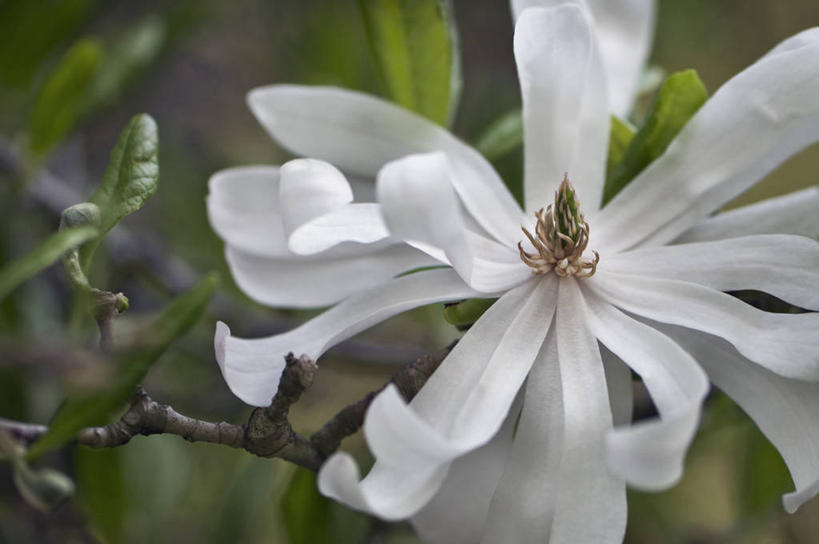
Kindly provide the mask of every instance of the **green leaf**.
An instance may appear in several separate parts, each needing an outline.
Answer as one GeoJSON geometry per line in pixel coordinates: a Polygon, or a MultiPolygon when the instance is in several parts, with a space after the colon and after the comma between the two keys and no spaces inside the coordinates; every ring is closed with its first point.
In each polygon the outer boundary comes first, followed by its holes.
{"type": "Polygon", "coordinates": [[[359,0],[370,46],[378,73],[388,97],[398,104],[443,125],[449,122],[456,108],[460,92],[460,71],[457,39],[450,0],[359,0]]]}
{"type": "Polygon", "coordinates": [[[52,449],[72,439],[78,431],[86,427],[104,424],[113,412],[122,406],[132,395],[136,386],[142,381],[154,363],[176,339],[188,332],[204,313],[208,303],[216,288],[218,281],[216,274],[210,274],[188,291],[175,299],[141,332],[141,341],[112,361],[112,375],[104,388],[78,393],[68,398],[60,407],[50,424],[48,432],[30,447],[29,456],[36,456],[52,449]]]}
{"type": "MultiPolygon", "coordinates": [[[[100,227],[100,212],[98,207],[94,203],[85,202],[71,206],[63,211],[61,215],[59,230],[82,226],[93,227],[96,231],[100,227]]],[[[75,247],[62,256],[65,270],[73,286],[77,289],[88,291],[92,288],[82,268],[80,260],[80,247],[75,247]]]]}
{"type": "Polygon", "coordinates": [[[743,515],[748,518],[753,518],[773,509],[781,500],[781,496],[792,488],[791,478],[787,467],[778,451],[752,422],[747,421],[747,436],[743,443],[744,457],[740,460],[738,481],[740,488],[740,506],[743,515]]]}
{"type": "Polygon", "coordinates": [[[29,120],[29,149],[38,156],[44,154],[70,131],[82,113],[87,99],[87,94],[103,55],[102,47],[98,41],[87,38],[77,42],[68,50],[54,70],[45,81],[34,103],[29,120]]]}
{"type": "Polygon", "coordinates": [[[611,177],[607,178],[603,198],[603,206],[609,201],[646,167],[663,153],[674,138],[707,99],[707,92],[703,84],[694,70],[687,70],[673,74],[667,78],[661,87],[646,121],[633,138],[622,161],[613,168],[611,177]]]}
{"type": "Polygon", "coordinates": [[[523,145],[523,129],[522,112],[519,108],[506,113],[489,125],[476,140],[475,147],[490,161],[496,161],[523,145]]]}
{"type": "MultiPolygon", "coordinates": [[[[126,215],[138,210],[155,192],[158,186],[159,173],[158,156],[158,133],[155,121],[148,114],[139,114],[132,118],[120,134],[119,138],[111,154],[102,182],[89,200],[100,208],[100,236],[104,235],[126,215]]],[[[81,253],[83,266],[87,268],[97,244],[93,243],[84,247],[81,253]]]]}
{"type": "Polygon", "coordinates": [[[606,178],[607,182],[614,174],[616,168],[624,159],[628,148],[635,134],[635,129],[628,123],[619,119],[615,116],[611,116],[610,121],[610,135],[606,171],[606,178]]]}
{"type": "Polygon", "coordinates": [[[128,503],[124,482],[121,448],[95,449],[82,447],[76,449],[74,455],[75,476],[78,486],[78,500],[85,518],[99,535],[103,542],[114,543],[122,541],[122,531],[128,503]]]}
{"type": "Polygon", "coordinates": [[[27,279],[48,266],[72,249],[96,237],[99,231],[91,227],[76,227],[65,229],[53,235],[26,255],[0,269],[0,301],[4,298],[16,287],[27,279]]]}
{"type": "Polygon", "coordinates": [[[281,502],[286,528],[291,544],[342,544],[362,542],[367,532],[369,521],[365,516],[350,510],[324,497],[318,492],[315,474],[303,468],[297,468],[281,502]]]}
{"type": "Polygon", "coordinates": [[[494,303],[498,299],[468,299],[457,303],[445,305],[444,316],[447,322],[459,328],[467,328],[476,322],[494,303]]]}
{"type": "Polygon", "coordinates": [[[92,83],[86,108],[91,109],[98,106],[107,104],[120,95],[125,87],[134,76],[144,70],[157,58],[167,39],[167,29],[165,24],[161,19],[150,17],[139,23],[133,28],[126,32],[108,51],[95,79],[92,83]]]}
{"type": "Polygon", "coordinates": [[[49,54],[72,34],[84,20],[93,4],[92,0],[5,0],[0,3],[0,80],[5,85],[20,87],[28,86],[38,69],[49,54]]]}

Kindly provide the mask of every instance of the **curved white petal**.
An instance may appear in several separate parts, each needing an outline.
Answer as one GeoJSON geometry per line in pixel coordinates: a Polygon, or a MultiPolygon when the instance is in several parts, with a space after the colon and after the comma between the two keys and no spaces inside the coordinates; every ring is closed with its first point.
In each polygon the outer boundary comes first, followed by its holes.
{"type": "Polygon", "coordinates": [[[284,367],[284,356],[291,352],[297,355],[305,354],[315,360],[332,346],[394,315],[416,307],[432,303],[478,296],[476,292],[470,288],[450,269],[418,272],[392,280],[385,284],[352,296],[324,313],[289,332],[265,338],[244,339],[231,336],[229,328],[223,323],[218,323],[214,341],[217,362],[228,385],[234,394],[249,405],[263,406],[269,404],[278,387],[279,378],[284,367]]]}
{"type": "MultiPolygon", "coordinates": [[[[629,113],[636,95],[640,74],[648,57],[653,36],[655,20],[655,0],[585,0],[591,13],[608,82],[610,112],[624,119],[629,113]]],[[[528,7],[550,7],[572,0],[511,0],[512,8],[516,18],[528,7]]]]}
{"type": "Polygon", "coordinates": [[[783,314],[764,312],[729,295],[696,284],[673,280],[618,274],[598,270],[595,276],[586,280],[585,286],[612,304],[628,312],[661,322],[684,326],[719,336],[733,344],[744,356],[778,374],[795,379],[819,380],[819,313],[783,314]]]}
{"type": "Polygon", "coordinates": [[[467,208],[487,231],[498,239],[515,244],[521,211],[511,194],[490,164],[476,151],[430,121],[386,101],[358,92],[329,87],[310,87],[291,85],[273,85],[252,90],[248,96],[248,104],[259,121],[276,140],[295,153],[328,161],[345,171],[373,177],[385,163],[409,154],[436,151],[445,151],[452,162],[453,183],[467,208]]]}
{"type": "Polygon", "coordinates": [[[709,389],[707,376],[694,359],[671,339],[654,329],[631,318],[591,293],[586,292],[590,328],[597,338],[641,376],[660,414],[660,418],[642,421],[630,426],[619,427],[610,433],[606,443],[608,460],[612,468],[631,485],[646,490],[661,490],[676,484],[682,476],[684,458],[697,430],[702,403],[709,389]]]}
{"type": "Polygon", "coordinates": [[[819,390],[819,384],[787,379],[770,372],[746,359],[725,341],[715,337],[676,327],[665,327],[666,332],[699,360],[713,383],[731,397],[755,422],[784,458],[795,484],[796,490],[783,497],[784,508],[792,514],[805,502],[815,496],[819,490],[819,390]]]}
{"type": "Polygon", "coordinates": [[[239,288],[252,299],[264,305],[297,308],[310,308],[326,306],[357,292],[380,285],[401,273],[424,267],[440,265],[438,261],[423,252],[408,245],[375,246],[367,253],[345,246],[338,246],[332,252],[311,257],[292,256],[280,258],[259,256],[228,245],[225,250],[226,259],[232,275],[239,288]]]}
{"type": "Polygon", "coordinates": [[[390,163],[382,169],[377,178],[377,197],[387,227],[392,236],[419,247],[430,246],[442,249],[447,259],[466,282],[479,291],[493,292],[506,290],[532,277],[530,271],[521,261],[513,247],[505,247],[467,229],[457,197],[452,187],[449,162],[445,154],[439,153],[412,155],[390,163]]]}
{"type": "MultiPolygon", "coordinates": [[[[288,244],[291,251],[300,255],[310,255],[319,253],[344,242],[355,242],[363,244],[373,244],[382,240],[385,245],[395,241],[388,240],[389,233],[383,221],[379,205],[374,203],[349,204],[304,223],[291,231],[288,244]]],[[[379,246],[373,246],[372,250],[379,246]]]]}
{"type": "Polygon", "coordinates": [[[770,199],[721,213],[707,219],[696,225],[674,240],[674,244],[718,240],[757,234],[789,234],[805,236],[815,239],[819,237],[819,186],[806,189],[770,199]]]}
{"type": "Polygon", "coordinates": [[[399,519],[412,516],[437,492],[453,460],[487,443],[498,431],[543,342],[554,311],[556,283],[555,278],[545,278],[521,286],[505,294],[469,330],[408,406],[390,388],[381,394],[368,411],[364,428],[368,443],[376,459],[375,467],[361,483],[349,479],[352,474],[342,461],[325,464],[319,475],[319,489],[326,495],[386,519],[399,519]],[[339,476],[338,470],[346,470],[346,476],[339,476]]]}
{"type": "Polygon", "coordinates": [[[311,220],[343,207],[353,201],[353,193],[347,180],[339,170],[329,163],[314,159],[296,159],[283,164],[280,170],[279,198],[285,231],[289,235],[294,229],[311,220]]]}
{"type": "Polygon", "coordinates": [[[248,166],[228,169],[217,172],[209,179],[209,193],[206,199],[208,218],[213,229],[225,242],[246,252],[268,257],[285,256],[290,255],[280,213],[279,196],[280,171],[278,167],[266,166],[248,166]]]}
{"type": "Polygon", "coordinates": [[[503,472],[512,443],[514,432],[520,411],[520,403],[516,402],[510,411],[501,429],[488,444],[455,460],[451,465],[447,475],[436,495],[411,519],[411,523],[423,541],[429,544],[472,544],[480,541],[492,497],[503,472]]]}
{"type": "Polygon", "coordinates": [[[696,283],[721,291],[748,289],[763,291],[800,307],[819,311],[819,242],[805,237],[789,235],[756,235],[718,241],[643,248],[609,256],[600,264],[599,269],[619,273],[672,279],[696,283]]]}
{"type": "Polygon", "coordinates": [[[612,428],[612,417],[607,399],[606,381],[596,340],[588,328],[581,295],[574,279],[561,280],[555,327],[531,371],[525,394],[523,411],[506,470],[493,499],[483,542],[547,542],[551,544],[584,542],[617,543],[622,541],[626,523],[625,482],[608,471],[605,455],[605,436],[612,428]]]}
{"type": "Polygon", "coordinates": [[[660,244],[670,241],[755,183],[790,156],[819,139],[819,50],[819,35],[812,34],[784,49],[764,57],[722,86],[684,127],[662,156],[645,169],[598,214],[589,220],[596,233],[595,241],[601,251],[613,252],[640,244],[660,244]]]}
{"type": "Polygon", "coordinates": [[[553,193],[567,172],[587,210],[594,211],[600,206],[609,136],[609,121],[605,78],[589,16],[579,3],[564,3],[552,8],[533,8],[524,11],[518,19],[515,31],[514,47],[523,100],[524,146],[524,186],[527,211],[534,212],[553,200],[553,193]]]}

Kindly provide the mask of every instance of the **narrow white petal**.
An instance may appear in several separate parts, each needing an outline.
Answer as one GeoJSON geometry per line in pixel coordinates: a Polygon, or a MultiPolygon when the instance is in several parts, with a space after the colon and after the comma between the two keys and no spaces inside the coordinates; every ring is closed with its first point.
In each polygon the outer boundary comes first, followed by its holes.
{"type": "Polygon", "coordinates": [[[279,196],[285,230],[289,235],[293,230],[306,222],[343,207],[353,201],[353,193],[347,180],[339,170],[329,163],[314,159],[295,159],[281,166],[279,196]]]}
{"type": "Polygon", "coordinates": [[[362,203],[358,204],[348,204],[334,211],[329,212],[304,223],[290,232],[289,243],[290,250],[299,255],[309,255],[319,253],[344,242],[355,242],[363,244],[372,244],[376,242],[395,243],[388,240],[389,234],[382,218],[380,207],[374,203],[362,203]]]}
{"type": "Polygon", "coordinates": [[[665,327],[666,332],[699,360],[713,383],[736,401],[780,452],[788,466],[796,488],[794,492],[784,495],[783,502],[786,510],[792,514],[799,506],[816,495],[819,490],[819,390],[819,384],[787,379],[772,373],[746,359],[725,341],[715,337],[676,327],[665,327]]]}
{"type": "Polygon", "coordinates": [[[764,312],[729,295],[696,284],[674,280],[627,275],[598,271],[594,277],[587,280],[585,286],[612,304],[628,312],[661,322],[684,326],[719,336],[733,344],[744,356],[778,374],[794,379],[819,380],[819,317],[819,313],[783,314],[764,312]]]}
{"type": "MultiPolygon", "coordinates": [[[[368,411],[364,428],[368,443],[377,461],[369,475],[356,486],[352,487],[348,476],[340,486],[337,469],[324,467],[318,476],[321,492],[350,505],[387,519],[410,517],[420,509],[419,497],[430,499],[441,485],[453,460],[486,444],[500,429],[547,333],[554,312],[556,279],[550,278],[531,282],[507,293],[487,311],[461,340],[408,406],[389,388],[379,396],[368,411]]],[[[349,472],[339,461],[338,467],[349,472]]]]}
{"type": "Polygon", "coordinates": [[[278,167],[266,166],[246,166],[219,171],[210,178],[207,205],[208,219],[213,229],[225,242],[246,252],[270,257],[290,255],[283,227],[278,196],[280,176],[278,167]]]}
{"type": "Polygon", "coordinates": [[[694,359],[671,339],[656,330],[629,317],[591,293],[586,292],[590,327],[597,338],[641,376],[658,410],[660,418],[638,422],[631,426],[617,427],[607,438],[607,455],[611,467],[631,485],[642,489],[661,490],[676,484],[682,476],[684,458],[696,432],[703,400],[709,388],[707,376],[694,359]]]}
{"type": "Polygon", "coordinates": [[[718,241],[643,248],[609,256],[600,265],[599,269],[619,273],[671,279],[696,283],[721,291],[751,289],[766,292],[790,303],[808,309],[819,310],[819,242],[802,236],[784,235],[756,235],[718,241]]]}
{"type": "Polygon", "coordinates": [[[608,471],[605,452],[605,437],[612,427],[612,417],[607,398],[606,381],[596,340],[588,328],[582,297],[574,279],[561,280],[555,330],[537,360],[527,384],[523,411],[507,467],[491,506],[484,542],[547,542],[551,544],[585,542],[622,542],[626,521],[625,483],[608,471]]]}
{"type": "MultiPolygon", "coordinates": [[[[616,115],[625,118],[629,113],[634,101],[640,75],[647,59],[653,37],[655,18],[655,0],[586,0],[594,22],[594,28],[599,44],[608,83],[610,111],[616,115]]],[[[527,7],[549,7],[568,2],[573,0],[511,0],[512,8],[516,19],[527,7]]]]}
{"type": "Polygon", "coordinates": [[[451,172],[446,155],[442,153],[429,153],[410,156],[390,163],[382,169],[377,178],[377,196],[386,225],[393,236],[419,247],[430,246],[442,249],[448,261],[469,284],[478,290],[490,292],[508,289],[532,276],[529,270],[522,262],[512,246],[504,246],[467,230],[460,204],[451,184],[451,172]]]}
{"type": "Polygon", "coordinates": [[[330,305],[354,293],[383,284],[399,274],[423,267],[440,265],[438,261],[423,252],[409,246],[401,244],[388,246],[375,246],[368,252],[361,252],[360,247],[338,246],[328,253],[307,257],[294,256],[280,257],[266,257],[248,253],[229,245],[225,250],[226,260],[236,283],[243,292],[259,303],[271,306],[299,308],[312,308],[330,305]]]}
{"type": "Polygon", "coordinates": [[[682,234],[673,243],[685,243],[726,239],[740,236],[758,234],[791,234],[819,238],[819,188],[812,187],[800,191],[773,198],[718,214],[703,221],[682,234]]]}
{"type": "Polygon", "coordinates": [[[815,99],[819,91],[819,34],[815,33],[793,43],[792,47],[764,57],[722,86],[685,126],[664,154],[643,171],[598,214],[589,220],[596,230],[595,240],[599,248],[612,252],[641,244],[661,244],[672,240],[754,184],[790,156],[819,139],[819,102],[815,99]]]}
{"type": "Polygon", "coordinates": [[[248,96],[249,106],[257,118],[270,134],[285,147],[298,154],[328,161],[345,171],[373,177],[385,163],[409,154],[436,151],[445,151],[452,162],[454,177],[453,182],[467,208],[489,233],[508,243],[516,243],[520,208],[490,164],[476,151],[430,121],[386,101],[358,92],[329,87],[310,87],[291,85],[275,85],[252,90],[248,96]]]}
{"type": "Polygon", "coordinates": [[[609,134],[609,120],[605,76],[588,14],[581,4],[565,3],[551,8],[533,8],[524,11],[518,19],[515,32],[514,47],[522,93],[525,147],[524,184],[527,211],[532,212],[543,207],[553,199],[553,193],[566,172],[577,190],[585,209],[593,211],[600,207],[609,134]]]}
{"type": "Polygon", "coordinates": [[[438,492],[410,521],[423,541],[429,544],[472,544],[480,541],[491,500],[504,469],[511,446],[515,428],[520,412],[520,402],[515,402],[501,429],[488,444],[455,460],[451,465],[449,471],[438,492]]]}
{"type": "Polygon", "coordinates": [[[231,336],[229,328],[221,322],[217,326],[215,340],[216,358],[231,392],[250,405],[264,406],[269,404],[278,387],[279,378],[284,367],[284,357],[289,351],[297,355],[305,354],[315,359],[336,344],[394,315],[416,307],[432,303],[478,296],[476,292],[470,288],[450,269],[425,271],[394,279],[383,285],[350,297],[326,312],[291,331],[266,338],[244,339],[231,336]]]}

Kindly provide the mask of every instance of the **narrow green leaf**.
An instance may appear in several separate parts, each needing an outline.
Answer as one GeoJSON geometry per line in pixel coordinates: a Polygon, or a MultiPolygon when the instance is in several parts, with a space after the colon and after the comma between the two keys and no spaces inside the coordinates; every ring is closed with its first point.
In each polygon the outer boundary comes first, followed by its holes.
{"type": "Polygon", "coordinates": [[[122,448],[94,449],[82,447],[75,450],[74,455],[75,476],[78,488],[77,498],[85,518],[104,543],[122,542],[122,531],[128,506],[128,498],[124,483],[122,453],[122,448]]]}
{"type": "Polygon", "coordinates": [[[663,153],[674,138],[707,99],[707,92],[703,84],[694,70],[687,70],[673,74],[667,78],[661,87],[646,121],[633,138],[621,163],[613,168],[612,176],[607,180],[604,190],[603,201],[604,205],[609,201],[646,167],[663,153]]]}
{"type": "MultiPolygon", "coordinates": [[[[85,202],[71,206],[63,211],[61,215],[59,230],[81,226],[92,227],[96,230],[100,227],[100,213],[99,208],[94,204],[89,202],[85,202]]],[[[80,260],[80,247],[75,247],[63,255],[63,262],[65,270],[73,286],[77,289],[89,292],[92,288],[82,268],[80,260]]]]}
{"type": "Polygon", "coordinates": [[[611,116],[609,148],[608,152],[606,172],[606,178],[607,182],[614,174],[616,168],[624,159],[628,148],[635,134],[635,129],[629,124],[614,116],[611,116]]]}
{"type": "Polygon", "coordinates": [[[476,140],[475,147],[490,161],[496,161],[523,145],[523,128],[522,113],[520,109],[515,109],[503,115],[489,125],[476,140]]]}
{"type": "Polygon", "coordinates": [[[167,29],[165,23],[160,19],[151,17],[144,20],[128,31],[114,43],[107,53],[98,73],[91,86],[86,108],[89,109],[109,103],[121,94],[123,90],[136,74],[140,73],[156,59],[166,42],[167,38],[167,29]]]}
{"type": "Polygon", "coordinates": [[[38,156],[44,154],[70,131],[83,111],[89,89],[103,56],[102,47],[98,41],[88,38],[77,42],[68,50],[54,70],[45,81],[34,103],[29,122],[29,149],[38,156]]]}
{"type": "Polygon", "coordinates": [[[96,237],[98,233],[96,229],[89,227],[75,227],[69,229],[65,229],[53,235],[26,255],[0,269],[0,301],[4,298],[17,286],[58,259],[64,254],[74,248],[96,237]]]}
{"type": "Polygon", "coordinates": [[[457,303],[445,305],[444,316],[447,322],[459,328],[467,328],[476,322],[483,314],[498,299],[468,299],[457,303]]]}
{"type": "Polygon", "coordinates": [[[80,393],[70,397],[62,404],[50,424],[48,432],[29,449],[29,456],[37,456],[72,439],[77,432],[85,427],[104,424],[113,412],[122,406],[132,395],[135,387],[140,383],[155,362],[176,339],[188,332],[204,313],[208,303],[216,288],[218,281],[216,274],[210,274],[188,291],[172,301],[153,322],[142,331],[140,342],[119,356],[112,363],[112,376],[104,388],[80,393]]]}
{"type": "MultiPolygon", "coordinates": [[[[126,215],[138,210],[155,192],[158,186],[159,173],[158,156],[158,133],[155,121],[148,114],[139,114],[132,118],[120,134],[118,141],[111,153],[108,165],[101,183],[89,200],[100,208],[100,236],[104,235],[126,215]]],[[[81,252],[83,267],[87,268],[97,244],[93,243],[84,247],[81,252]]]]}
{"type": "Polygon", "coordinates": [[[375,62],[377,72],[385,88],[386,95],[398,104],[443,125],[449,122],[456,108],[460,92],[460,71],[456,30],[454,25],[451,0],[359,0],[370,46],[375,62]]]}

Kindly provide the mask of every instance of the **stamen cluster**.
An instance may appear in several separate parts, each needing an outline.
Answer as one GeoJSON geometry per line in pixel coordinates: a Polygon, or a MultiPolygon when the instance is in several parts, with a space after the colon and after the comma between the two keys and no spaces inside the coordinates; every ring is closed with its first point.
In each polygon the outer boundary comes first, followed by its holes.
{"type": "Polygon", "coordinates": [[[593,259],[583,258],[589,239],[589,226],[579,208],[579,200],[566,174],[556,193],[554,205],[549,204],[544,212],[543,207],[534,214],[537,220],[534,235],[521,226],[523,232],[537,251],[536,253],[524,251],[521,241],[518,244],[521,260],[538,274],[545,274],[551,271],[562,277],[574,276],[580,278],[586,278],[594,275],[600,256],[595,250],[593,259]]]}

